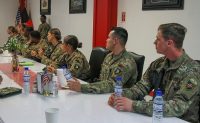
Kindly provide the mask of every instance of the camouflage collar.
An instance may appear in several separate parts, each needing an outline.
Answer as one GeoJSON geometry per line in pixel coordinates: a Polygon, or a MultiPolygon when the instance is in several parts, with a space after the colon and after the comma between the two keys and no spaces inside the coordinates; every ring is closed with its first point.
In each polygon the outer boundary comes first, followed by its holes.
{"type": "Polygon", "coordinates": [[[119,53],[121,54],[115,55],[113,53],[111,54],[113,59],[117,59],[122,57],[120,56],[124,56],[123,55],[126,51],[127,53],[126,49],[123,50],[119,53]]]}
{"type": "Polygon", "coordinates": [[[187,62],[188,59],[191,59],[189,57],[185,52],[184,50],[183,53],[176,61],[173,61],[173,62],[166,58],[165,59],[163,63],[162,69],[163,68],[168,71],[169,70],[171,70],[179,68],[183,63],[187,62]]]}
{"type": "Polygon", "coordinates": [[[76,55],[79,51],[76,49],[72,54],[68,56],[67,61],[68,61],[76,55]]]}

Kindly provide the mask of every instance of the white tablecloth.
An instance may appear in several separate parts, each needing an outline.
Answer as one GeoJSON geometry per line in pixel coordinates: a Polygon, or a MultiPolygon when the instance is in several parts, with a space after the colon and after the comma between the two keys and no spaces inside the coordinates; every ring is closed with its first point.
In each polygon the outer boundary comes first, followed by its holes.
{"type": "MultiPolygon", "coordinates": [[[[57,98],[49,97],[45,97],[39,94],[33,93],[29,95],[21,94],[1,99],[0,100],[0,116],[4,121],[6,123],[45,123],[45,109],[50,108],[59,108],[59,123],[151,123],[153,118],[143,115],[134,113],[126,112],[119,112],[114,109],[107,104],[107,101],[110,94],[85,94],[74,92],[67,90],[59,90],[59,94],[57,98]]],[[[4,80],[0,86],[0,88],[8,86],[21,87],[11,80],[1,72],[0,72],[3,76],[4,80]]],[[[164,118],[163,123],[186,123],[183,120],[173,117],[169,118],[164,118]]],[[[30,67],[32,71],[38,72],[45,66],[41,64],[34,62],[35,64],[34,66],[30,67]]],[[[4,63],[9,61],[9,57],[1,57],[0,55],[1,61],[0,63],[4,63]]],[[[27,61],[27,59],[23,59],[19,59],[27,61]]]]}

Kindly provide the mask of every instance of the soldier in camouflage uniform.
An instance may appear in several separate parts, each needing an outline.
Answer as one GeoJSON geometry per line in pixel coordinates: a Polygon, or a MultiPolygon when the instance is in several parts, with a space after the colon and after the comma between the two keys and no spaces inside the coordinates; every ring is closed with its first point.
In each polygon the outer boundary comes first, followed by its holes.
{"type": "MultiPolygon", "coordinates": [[[[87,79],[89,76],[89,64],[86,58],[83,53],[78,50],[77,48],[81,48],[82,47],[82,43],[79,43],[77,37],[73,35],[69,35],[64,38],[64,42],[62,46],[62,51],[67,53],[65,54],[59,59],[57,63],[58,63],[57,67],[62,67],[63,65],[67,65],[67,67],[74,77],[81,79],[87,79]]],[[[55,71],[55,68],[49,67],[47,68],[51,71],[55,71]]]]}
{"type": "Polygon", "coordinates": [[[193,123],[198,123],[199,113],[198,115],[199,105],[200,83],[200,65],[195,61],[188,56],[182,48],[184,37],[185,37],[186,29],[185,27],[179,24],[175,23],[171,23],[167,24],[163,24],[159,26],[157,35],[156,39],[154,43],[156,47],[157,52],[166,56],[159,58],[153,62],[151,64],[145,73],[142,80],[135,85],[131,88],[123,91],[123,97],[114,97],[114,94],[110,96],[108,103],[112,106],[114,106],[117,110],[121,110],[146,114],[151,116],[153,108],[153,101],[148,101],[150,102],[144,100],[144,96],[148,94],[152,89],[156,90],[159,88],[163,91],[164,107],[164,116],[167,117],[174,116],[193,123]]]}
{"type": "Polygon", "coordinates": [[[3,50],[7,50],[11,52],[12,48],[12,45],[17,43],[19,35],[15,27],[13,26],[9,26],[7,30],[8,36],[9,34],[8,41],[6,43],[5,45],[4,43],[3,50]]]}
{"type": "Polygon", "coordinates": [[[39,50],[38,54],[41,59],[41,63],[48,65],[49,65],[55,62],[57,58],[58,59],[62,54],[61,45],[61,40],[60,42],[61,37],[61,33],[59,29],[55,28],[53,28],[48,32],[48,36],[47,37],[49,42],[53,45],[52,48],[51,47],[49,53],[43,54],[46,52],[42,50],[39,50]]]}
{"type": "Polygon", "coordinates": [[[31,52],[35,51],[36,53],[40,46],[39,43],[40,45],[40,37],[41,39],[40,34],[38,31],[32,31],[30,34],[30,41],[27,43],[26,44],[22,50],[22,54],[24,57],[31,58],[35,60],[37,59],[31,56],[31,52]]]}
{"type": "Polygon", "coordinates": [[[46,21],[46,16],[45,15],[41,15],[40,20],[41,20],[41,24],[39,25],[38,30],[40,32],[42,40],[43,39],[47,39],[47,35],[51,27],[50,26],[46,21]]]}
{"type": "Polygon", "coordinates": [[[33,30],[33,28],[32,27],[28,27],[24,24],[23,23],[19,29],[20,35],[17,43],[18,47],[18,51],[17,49],[18,54],[22,54],[23,50],[26,48],[28,43],[30,39],[30,34],[33,30]]]}
{"type": "Polygon", "coordinates": [[[115,27],[109,34],[107,41],[106,48],[113,52],[111,52],[111,53],[106,56],[104,62],[103,62],[101,71],[100,76],[100,81],[96,82],[97,83],[85,84],[80,84],[75,78],[75,81],[70,81],[69,80],[68,85],[70,89],[76,91],[80,91],[84,93],[109,93],[114,91],[114,89],[115,81],[116,77],[121,76],[122,78],[122,83],[124,88],[129,87],[127,86],[131,84],[131,85],[136,83],[137,73],[137,69],[135,61],[131,54],[126,51],[125,46],[125,45],[127,41],[128,35],[127,31],[123,28],[119,27],[115,27]]]}

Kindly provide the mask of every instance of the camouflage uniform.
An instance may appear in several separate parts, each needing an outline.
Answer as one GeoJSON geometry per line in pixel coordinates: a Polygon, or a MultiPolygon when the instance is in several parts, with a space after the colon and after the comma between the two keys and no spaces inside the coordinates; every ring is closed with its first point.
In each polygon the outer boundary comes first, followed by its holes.
{"type": "Polygon", "coordinates": [[[39,44],[41,49],[46,50],[50,45],[52,48],[52,44],[48,43],[49,42],[45,39],[41,39],[39,44]]]}
{"type": "Polygon", "coordinates": [[[67,54],[63,54],[65,55],[61,57],[63,57],[58,63],[60,67],[65,64],[67,64],[67,66],[70,71],[74,77],[81,79],[83,79],[83,80],[88,78],[89,76],[89,64],[86,58],[83,53],[78,50],[75,50],[69,57],[67,54]]]}
{"type": "Polygon", "coordinates": [[[22,54],[23,56],[28,58],[32,58],[31,55],[31,51],[37,51],[38,50],[40,46],[39,43],[27,43],[22,50],[22,54]]]}
{"type": "Polygon", "coordinates": [[[23,50],[27,48],[27,43],[29,42],[29,38],[24,36],[20,35],[18,41],[18,45],[17,43],[18,47],[18,51],[17,49],[18,54],[22,55],[23,50]]]}
{"type": "Polygon", "coordinates": [[[42,39],[47,39],[47,36],[48,32],[50,29],[51,28],[49,24],[45,22],[45,23],[40,24],[38,30],[40,33],[42,39]]]}
{"type": "Polygon", "coordinates": [[[102,67],[100,75],[100,81],[95,83],[87,84],[82,84],[81,87],[81,91],[84,93],[109,93],[114,91],[115,78],[118,76],[121,76],[122,78],[122,83],[124,88],[129,87],[131,85],[136,83],[137,73],[137,69],[135,61],[131,54],[125,50],[118,55],[116,55],[116,56],[111,53],[107,55],[102,65],[102,67]]]}
{"type": "Polygon", "coordinates": [[[50,50],[48,54],[44,54],[41,58],[41,63],[48,65],[49,65],[55,62],[57,58],[58,59],[62,54],[61,45],[61,43],[57,44],[57,45],[52,47],[51,49],[50,47],[50,50]]]}
{"type": "Polygon", "coordinates": [[[6,41],[6,45],[5,43],[3,49],[6,50],[11,51],[12,50],[12,46],[14,48],[12,45],[16,45],[16,48],[19,48],[21,39],[21,36],[18,34],[12,37],[9,37],[7,43],[6,41]]]}
{"type": "Polygon", "coordinates": [[[193,122],[198,122],[198,113],[199,105],[198,107],[199,102],[200,78],[199,73],[200,75],[200,66],[197,62],[193,60],[184,52],[183,55],[173,62],[170,62],[167,58],[163,57],[160,58],[153,62],[147,70],[144,75],[142,80],[137,83],[136,85],[129,89],[124,90],[123,95],[129,98],[134,100],[132,105],[134,113],[135,112],[141,113],[143,114],[152,115],[152,109],[153,103],[152,101],[148,102],[144,101],[143,98],[146,95],[153,89],[161,88],[163,92],[163,99],[165,100],[164,105],[164,116],[166,117],[173,116],[195,123],[193,122]]]}

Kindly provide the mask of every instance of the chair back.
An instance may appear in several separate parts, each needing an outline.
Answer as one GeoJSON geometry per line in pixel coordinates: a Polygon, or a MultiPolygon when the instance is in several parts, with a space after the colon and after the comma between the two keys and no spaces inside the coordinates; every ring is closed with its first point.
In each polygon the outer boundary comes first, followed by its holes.
{"type": "MultiPolygon", "coordinates": [[[[200,101],[199,103],[199,117],[200,115],[200,101]]],[[[194,60],[197,61],[200,65],[200,60],[194,60]]],[[[200,121],[200,116],[199,118],[199,123],[200,121]]]]}
{"type": "Polygon", "coordinates": [[[143,69],[145,58],[145,56],[144,55],[140,55],[133,52],[130,52],[134,59],[137,65],[138,76],[137,77],[137,81],[140,81],[143,73],[143,69]]]}
{"type": "Polygon", "coordinates": [[[95,82],[95,79],[98,79],[100,74],[101,68],[102,62],[103,64],[104,59],[109,52],[110,51],[102,47],[97,47],[91,50],[93,51],[91,53],[89,62],[90,66],[90,72],[91,76],[90,74],[90,80],[88,81],[92,82],[95,82]]]}

